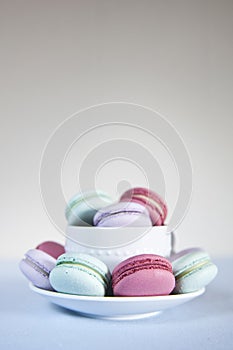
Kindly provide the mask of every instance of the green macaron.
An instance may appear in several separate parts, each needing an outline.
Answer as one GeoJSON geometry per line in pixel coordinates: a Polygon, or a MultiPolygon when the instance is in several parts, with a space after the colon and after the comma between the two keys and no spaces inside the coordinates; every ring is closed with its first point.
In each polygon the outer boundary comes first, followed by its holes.
{"type": "Polygon", "coordinates": [[[63,293],[90,296],[102,296],[106,295],[108,289],[110,284],[111,278],[110,272],[107,266],[103,262],[96,258],[92,256],[86,254],[78,253],[65,253],[58,258],[55,268],[51,272],[49,278],[51,284],[56,291],[63,293]]]}
{"type": "Polygon", "coordinates": [[[170,259],[172,263],[173,272],[176,280],[176,285],[173,291],[174,294],[187,293],[196,291],[206,286],[216,277],[218,269],[216,265],[212,262],[208,253],[203,250],[199,248],[189,248],[173,255],[170,259]]]}
{"type": "Polygon", "coordinates": [[[81,192],[72,197],[68,203],[65,211],[65,215],[69,225],[78,226],[84,226],[93,225],[93,218],[96,212],[100,209],[112,203],[111,197],[102,191],[97,190],[97,191],[94,190],[92,191],[81,192]]]}

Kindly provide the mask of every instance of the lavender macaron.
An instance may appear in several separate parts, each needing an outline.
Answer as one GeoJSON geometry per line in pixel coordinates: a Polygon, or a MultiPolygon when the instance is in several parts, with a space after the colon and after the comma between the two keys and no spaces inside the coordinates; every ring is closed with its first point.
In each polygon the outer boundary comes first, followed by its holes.
{"type": "Polygon", "coordinates": [[[104,227],[115,227],[130,226],[137,227],[148,226],[152,226],[152,223],[149,214],[148,210],[142,205],[138,203],[128,202],[120,202],[108,206],[101,209],[95,214],[93,221],[95,226],[104,227]]]}
{"type": "Polygon", "coordinates": [[[31,249],[25,253],[25,257],[19,262],[19,267],[21,271],[26,277],[26,278],[36,286],[43,289],[49,290],[53,290],[53,289],[50,283],[49,278],[50,273],[56,264],[56,259],[50,255],[43,251],[38,249],[31,249]]]}

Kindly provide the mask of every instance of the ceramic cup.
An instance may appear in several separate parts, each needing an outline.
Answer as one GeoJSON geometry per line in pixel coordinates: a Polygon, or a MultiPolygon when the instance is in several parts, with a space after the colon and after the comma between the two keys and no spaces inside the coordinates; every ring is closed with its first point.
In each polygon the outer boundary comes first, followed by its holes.
{"type": "Polygon", "coordinates": [[[101,227],[68,226],[66,230],[66,241],[65,246],[66,252],[78,252],[92,255],[98,258],[107,264],[111,272],[117,264],[129,257],[140,254],[154,254],[161,255],[165,257],[169,257],[172,250],[172,233],[168,232],[167,226],[139,227],[116,227],[112,228],[106,227],[101,228],[101,227]]]}

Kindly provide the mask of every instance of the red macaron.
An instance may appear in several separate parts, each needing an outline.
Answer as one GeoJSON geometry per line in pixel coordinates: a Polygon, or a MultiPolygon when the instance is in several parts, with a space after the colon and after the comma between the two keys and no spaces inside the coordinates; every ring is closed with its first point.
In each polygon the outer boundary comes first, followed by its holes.
{"type": "Polygon", "coordinates": [[[40,250],[48,254],[56,259],[61,255],[65,253],[65,249],[64,246],[59,243],[51,241],[46,241],[42,243],[38,245],[37,245],[36,249],[40,250]]]}
{"type": "Polygon", "coordinates": [[[168,295],[171,293],[175,286],[175,278],[172,271],[172,265],[167,259],[161,256],[152,254],[142,254],[127,259],[116,266],[112,273],[112,282],[113,294],[116,296],[145,296],[168,295]]]}
{"type": "Polygon", "coordinates": [[[149,189],[138,187],[137,188],[133,188],[128,190],[120,197],[120,202],[124,201],[135,202],[143,205],[148,209],[153,226],[159,226],[164,225],[165,220],[167,216],[167,207],[165,202],[158,194],[153,191],[149,189]]]}

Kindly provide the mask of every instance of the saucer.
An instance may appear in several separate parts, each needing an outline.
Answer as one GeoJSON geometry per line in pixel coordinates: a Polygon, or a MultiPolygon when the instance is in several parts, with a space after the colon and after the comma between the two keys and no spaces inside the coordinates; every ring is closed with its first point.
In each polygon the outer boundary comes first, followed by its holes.
{"type": "Polygon", "coordinates": [[[62,293],[41,289],[30,283],[29,286],[32,291],[48,299],[49,301],[66,309],[74,311],[79,315],[95,318],[100,318],[118,320],[124,320],[137,319],[156,315],[166,310],[183,304],[201,295],[205,292],[205,287],[199,290],[191,293],[173,295],[163,296],[133,297],[116,297],[112,296],[108,297],[102,297],[82,296],[62,293]]]}

